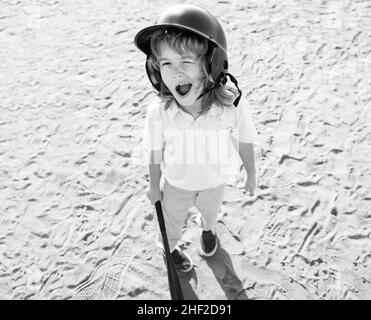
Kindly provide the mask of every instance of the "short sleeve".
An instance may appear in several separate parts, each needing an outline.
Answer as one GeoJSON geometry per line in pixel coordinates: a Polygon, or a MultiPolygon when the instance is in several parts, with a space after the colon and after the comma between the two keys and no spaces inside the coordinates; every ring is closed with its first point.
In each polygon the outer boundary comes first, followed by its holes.
{"type": "Polygon", "coordinates": [[[251,143],[256,142],[257,138],[257,134],[255,126],[252,117],[250,107],[246,99],[241,98],[240,102],[235,110],[236,110],[235,116],[234,127],[231,133],[232,137],[238,141],[245,143],[251,143]]]}
{"type": "Polygon", "coordinates": [[[145,125],[142,144],[144,148],[148,151],[159,150],[163,149],[164,144],[163,133],[163,125],[160,114],[160,103],[157,101],[151,103],[148,107],[145,121],[145,125]]]}

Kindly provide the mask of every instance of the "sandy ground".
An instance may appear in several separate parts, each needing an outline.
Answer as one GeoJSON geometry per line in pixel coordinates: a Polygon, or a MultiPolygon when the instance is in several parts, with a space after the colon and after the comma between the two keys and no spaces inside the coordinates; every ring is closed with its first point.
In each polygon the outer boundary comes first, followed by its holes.
{"type": "MultiPolygon", "coordinates": [[[[169,295],[165,266],[155,244],[157,222],[154,208],[145,197],[147,168],[143,159],[140,145],[147,105],[154,97],[144,70],[144,56],[133,46],[133,37],[139,29],[154,21],[158,14],[175,1],[40,1],[0,1],[0,299],[168,299],[169,295]]],[[[370,129],[371,71],[370,1],[277,1],[181,1],[202,5],[220,19],[228,37],[231,71],[239,79],[244,95],[251,104],[259,138],[255,148],[258,173],[258,188],[254,198],[244,196],[242,190],[244,171],[228,186],[217,226],[222,246],[215,257],[205,261],[199,254],[199,220],[196,209],[192,208],[183,239],[185,247],[195,260],[195,271],[180,277],[186,297],[197,299],[371,299],[370,129]]]]}

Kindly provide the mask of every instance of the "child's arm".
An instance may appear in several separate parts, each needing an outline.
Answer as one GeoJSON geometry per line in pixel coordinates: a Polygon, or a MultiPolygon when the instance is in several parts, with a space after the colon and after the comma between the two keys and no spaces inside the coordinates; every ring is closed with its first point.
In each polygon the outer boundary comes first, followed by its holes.
{"type": "Polygon", "coordinates": [[[245,184],[245,190],[249,192],[251,197],[252,195],[253,197],[256,184],[256,180],[255,176],[256,172],[255,167],[255,161],[253,143],[244,143],[239,141],[238,144],[239,148],[238,151],[241,159],[245,168],[247,174],[247,178],[245,184]]]}
{"type": "Polygon", "coordinates": [[[247,174],[247,178],[245,184],[245,190],[251,194],[249,195],[253,197],[256,184],[255,173],[256,175],[255,164],[253,142],[255,142],[257,137],[256,129],[255,128],[252,117],[249,104],[246,99],[242,98],[239,105],[236,109],[235,118],[235,122],[234,127],[231,133],[234,145],[238,150],[239,155],[242,161],[245,168],[247,174]]]}
{"type": "Polygon", "coordinates": [[[163,150],[157,150],[155,151],[151,151],[149,155],[149,170],[150,182],[149,189],[147,193],[147,196],[150,200],[152,204],[155,204],[158,200],[162,200],[162,195],[160,189],[160,181],[162,174],[160,165],[162,160],[162,156],[163,150]]]}
{"type": "Polygon", "coordinates": [[[163,138],[163,129],[162,122],[160,114],[161,107],[159,101],[155,100],[148,106],[143,137],[143,145],[146,150],[148,150],[149,178],[150,178],[148,190],[146,194],[152,204],[155,204],[157,201],[162,199],[162,195],[160,191],[160,181],[162,173],[160,166],[162,159],[164,145],[163,138]]]}
{"type": "Polygon", "coordinates": [[[239,154],[242,161],[244,165],[247,175],[255,175],[255,161],[253,143],[247,143],[239,142],[239,154]]]}

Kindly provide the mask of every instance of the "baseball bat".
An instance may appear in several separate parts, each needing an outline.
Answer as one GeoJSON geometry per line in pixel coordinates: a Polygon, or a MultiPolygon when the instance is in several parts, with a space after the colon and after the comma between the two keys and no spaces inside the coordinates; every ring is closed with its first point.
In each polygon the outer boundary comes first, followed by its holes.
{"type": "Polygon", "coordinates": [[[161,202],[157,201],[155,204],[156,211],[163,241],[165,252],[166,259],[167,269],[168,280],[171,298],[173,300],[184,300],[183,294],[175,266],[171,255],[168,241],[166,231],[161,202]]]}

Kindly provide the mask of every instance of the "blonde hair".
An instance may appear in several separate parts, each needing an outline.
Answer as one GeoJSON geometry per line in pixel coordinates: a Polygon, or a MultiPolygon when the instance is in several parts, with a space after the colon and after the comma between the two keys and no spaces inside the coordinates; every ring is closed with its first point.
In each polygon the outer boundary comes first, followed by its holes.
{"type": "MultiPolygon", "coordinates": [[[[166,29],[166,31],[160,30],[153,33],[151,37],[151,51],[152,53],[149,58],[149,62],[155,71],[160,73],[160,68],[159,64],[160,52],[159,46],[162,41],[166,42],[170,48],[180,54],[184,54],[186,52],[190,52],[201,59],[203,72],[204,72],[204,89],[212,87],[214,83],[210,81],[207,69],[207,61],[209,50],[209,41],[191,32],[174,29],[166,29]]],[[[202,98],[202,112],[204,113],[208,111],[213,103],[218,105],[227,107],[231,106],[238,92],[232,88],[224,86],[220,86],[205,94],[202,98]]],[[[165,110],[169,107],[174,98],[164,83],[161,80],[159,95],[165,103],[165,110]]]]}

